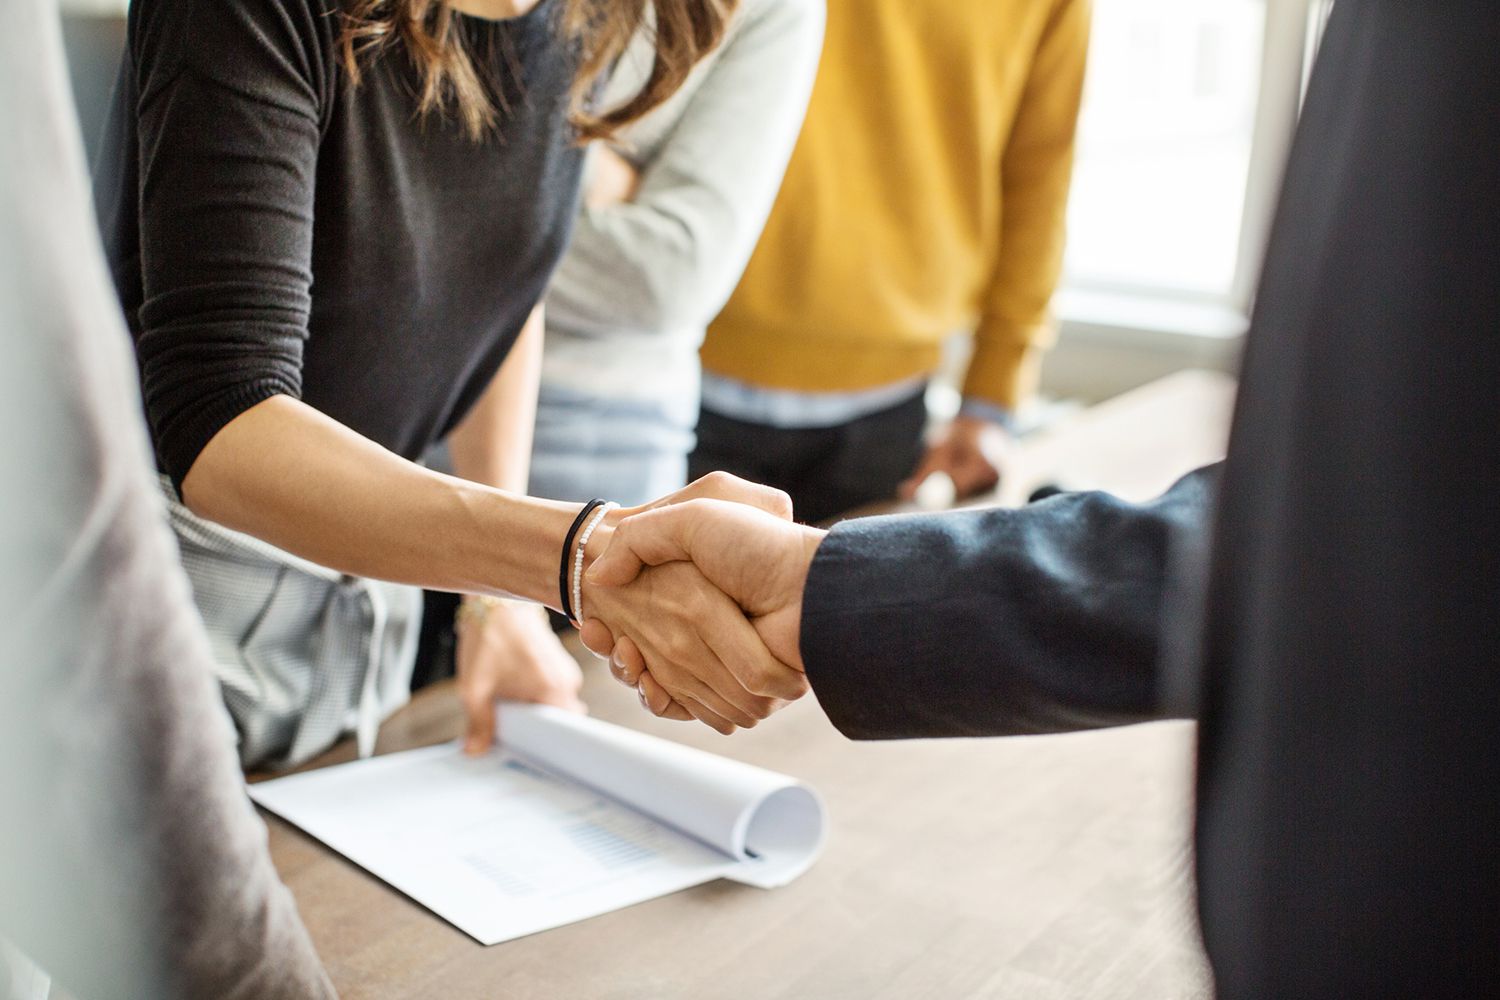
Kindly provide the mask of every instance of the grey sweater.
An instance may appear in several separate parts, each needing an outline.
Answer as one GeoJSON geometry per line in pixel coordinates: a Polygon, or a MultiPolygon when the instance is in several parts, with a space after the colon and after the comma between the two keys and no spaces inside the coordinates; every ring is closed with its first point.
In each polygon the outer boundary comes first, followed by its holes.
{"type": "MultiPolygon", "coordinates": [[[[228,720],[214,688],[207,644],[193,609],[153,477],[130,349],[89,212],[82,152],[65,79],[55,0],[17,0],[0,35],[0,128],[10,145],[0,164],[0,454],[0,762],[0,934],[50,973],[58,985],[79,998],[316,998],[334,995],[288,893],[279,883],[266,849],[265,830],[245,798],[228,720]]],[[[46,979],[0,968],[0,995],[37,996],[46,979]]],[[[0,946],[0,963],[16,965],[14,950],[0,946]]]]}
{"type": "MultiPolygon", "coordinates": [[[[706,58],[672,99],[623,133],[621,152],[641,169],[641,186],[632,203],[580,210],[570,246],[548,290],[544,384],[623,399],[675,402],[697,419],[698,351],[707,325],[736,286],[769,214],[802,123],[822,48],[824,0],[744,0],[719,49],[706,58]]],[[[642,37],[621,61],[604,94],[605,104],[617,102],[639,89],[650,67],[650,40],[642,37]]]]}

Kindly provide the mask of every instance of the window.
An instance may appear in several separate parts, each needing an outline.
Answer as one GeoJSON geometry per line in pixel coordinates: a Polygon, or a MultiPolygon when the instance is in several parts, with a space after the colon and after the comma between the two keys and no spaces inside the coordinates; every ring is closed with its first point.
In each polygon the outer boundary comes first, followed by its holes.
{"type": "Polygon", "coordinates": [[[1242,315],[1247,306],[1301,91],[1307,47],[1328,5],[1320,0],[1095,0],[1095,21],[1070,210],[1065,285],[1068,292],[1228,307],[1242,315]]]}

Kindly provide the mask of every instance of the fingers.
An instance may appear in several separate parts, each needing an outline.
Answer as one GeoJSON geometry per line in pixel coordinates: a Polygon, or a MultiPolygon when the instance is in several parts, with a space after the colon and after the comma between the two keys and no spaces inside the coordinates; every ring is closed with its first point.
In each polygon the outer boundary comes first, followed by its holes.
{"type": "Polygon", "coordinates": [[[692,531],[698,519],[712,516],[711,501],[689,500],[669,506],[654,508],[627,518],[616,528],[609,546],[587,571],[586,582],[592,586],[613,587],[622,586],[634,580],[645,566],[691,560],[692,531]]]}
{"type": "Polygon", "coordinates": [[[459,684],[460,699],[465,714],[466,724],[464,743],[464,753],[476,756],[485,752],[493,745],[495,737],[495,700],[493,687],[478,680],[461,678],[459,684]]]}
{"type": "Polygon", "coordinates": [[[723,735],[732,735],[736,730],[736,725],[713,711],[704,707],[700,702],[690,700],[685,703],[673,702],[693,718],[723,735]]]}
{"type": "Polygon", "coordinates": [[[699,721],[723,735],[730,735],[737,729],[734,724],[696,703],[691,702],[685,705],[675,700],[646,673],[636,687],[637,695],[644,709],[661,718],[679,721],[699,721]]]}
{"type": "Polygon", "coordinates": [[[694,633],[677,631],[668,642],[654,643],[644,640],[645,650],[628,637],[622,636],[610,658],[611,675],[626,686],[635,687],[648,667],[656,671],[654,682],[663,689],[669,699],[679,702],[696,717],[723,731],[737,727],[751,728],[775,708],[767,699],[759,698],[743,690],[710,646],[694,633]],[[705,682],[704,676],[729,679],[716,684],[705,682]]]}
{"type": "Polygon", "coordinates": [[[535,703],[550,705],[564,710],[581,714],[587,714],[586,706],[579,696],[579,686],[565,684],[551,687],[544,691],[535,699],[535,703]]]}
{"type": "Polygon", "coordinates": [[[616,640],[609,628],[601,621],[594,617],[585,621],[579,631],[580,641],[597,659],[608,660],[616,644],[616,640]]]}
{"type": "Polygon", "coordinates": [[[562,645],[536,606],[501,604],[491,608],[484,620],[466,622],[459,628],[457,655],[458,689],[465,716],[464,750],[472,755],[485,752],[496,740],[496,703],[504,699],[550,705],[572,712],[587,711],[580,697],[583,676],[576,660],[562,645]]]}
{"type": "MultiPolygon", "coordinates": [[[[610,673],[621,684],[637,690],[644,706],[655,715],[680,721],[698,720],[727,735],[738,726],[749,727],[755,725],[758,716],[735,712],[733,708],[718,700],[710,689],[696,687],[692,696],[685,696],[685,703],[676,701],[647,671],[646,660],[636,643],[628,636],[623,635],[616,641],[608,660],[610,673]],[[709,703],[718,706],[717,712],[709,703]]],[[[770,706],[755,702],[754,707],[768,714],[770,706]]],[[[601,634],[608,632],[600,623],[596,623],[601,634]]]]}
{"type": "Polygon", "coordinates": [[[650,510],[699,498],[731,501],[755,507],[789,522],[793,517],[792,501],[787,493],[776,488],[751,482],[722,471],[716,471],[704,476],[680,490],[648,506],[650,510]]]}
{"type": "Polygon", "coordinates": [[[695,702],[692,709],[673,699],[648,671],[639,649],[630,637],[621,637],[609,661],[612,675],[625,686],[635,689],[644,707],[658,717],[679,721],[692,721],[696,719],[727,735],[735,728],[728,720],[695,702]]]}
{"type": "MultiPolygon", "coordinates": [[[[693,721],[697,718],[685,707],[671,698],[649,673],[644,672],[635,687],[642,704],[647,710],[661,718],[677,721],[693,721]]],[[[721,729],[720,733],[729,734],[721,729]]]]}
{"type": "Polygon", "coordinates": [[[729,734],[737,727],[721,714],[706,707],[700,700],[689,698],[684,702],[676,701],[647,669],[645,660],[636,644],[627,637],[622,637],[611,656],[610,665],[612,675],[624,685],[636,689],[643,706],[659,717],[681,721],[699,720],[725,735],[729,734]]]}
{"type": "Polygon", "coordinates": [[[747,729],[776,710],[773,698],[756,689],[774,687],[776,663],[756,631],[733,602],[716,592],[700,591],[696,596],[700,610],[691,617],[694,633],[683,637],[686,655],[671,656],[665,665],[647,648],[646,665],[661,682],[683,688],[672,692],[681,702],[686,697],[747,729]],[[670,675],[664,671],[669,666],[677,669],[670,675]],[[677,676],[678,670],[687,676],[677,676]]]}
{"type": "Polygon", "coordinates": [[[746,628],[715,628],[707,630],[707,642],[739,687],[756,698],[754,702],[741,703],[747,711],[762,711],[759,717],[763,718],[782,706],[774,703],[796,700],[806,691],[806,679],[802,672],[782,663],[773,656],[754,627],[741,618],[746,628]]]}
{"type": "Polygon", "coordinates": [[[629,687],[636,687],[640,678],[646,671],[645,661],[634,641],[627,636],[622,636],[612,652],[609,661],[611,673],[619,681],[629,687]]]}
{"type": "MultiPolygon", "coordinates": [[[[738,604],[706,580],[695,565],[678,559],[652,568],[628,587],[596,589],[592,602],[602,620],[610,622],[616,641],[611,663],[612,673],[623,683],[634,685],[646,669],[669,698],[715,728],[750,727],[779,708],[781,699],[801,694],[800,681],[786,676],[795,672],[767,651],[763,638],[738,604]]],[[[640,515],[648,521],[699,505],[736,506],[718,501],[697,500],[640,515]]],[[[759,519],[785,530],[798,530],[761,512],[740,508],[742,518],[759,519]]],[[[602,630],[589,640],[603,644],[602,630]]]]}
{"type": "Polygon", "coordinates": [[[703,626],[691,632],[677,632],[669,642],[639,644],[639,648],[618,647],[615,656],[622,681],[637,681],[648,669],[655,683],[702,721],[724,731],[713,719],[749,729],[781,707],[777,699],[749,689],[736,671],[750,675],[750,683],[761,688],[780,691],[791,687],[780,674],[785,669],[766,652],[758,634],[733,604],[719,595],[722,607],[697,619],[703,626]]]}
{"type": "MultiPolygon", "coordinates": [[[[693,714],[722,732],[731,731],[736,727],[751,728],[774,711],[775,706],[770,701],[753,695],[732,683],[718,685],[733,689],[734,697],[729,697],[687,670],[685,664],[665,663],[647,658],[648,665],[662,678],[662,683],[671,685],[667,690],[693,714]]],[[[698,650],[686,662],[716,678],[732,677],[727,668],[707,644],[700,641],[698,650]]]]}

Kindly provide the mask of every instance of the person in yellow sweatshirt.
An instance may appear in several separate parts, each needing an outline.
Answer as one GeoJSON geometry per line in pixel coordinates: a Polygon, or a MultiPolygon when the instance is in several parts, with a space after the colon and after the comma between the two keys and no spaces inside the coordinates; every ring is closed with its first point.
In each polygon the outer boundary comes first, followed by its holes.
{"type": "Polygon", "coordinates": [[[824,53],[806,122],[768,224],[736,293],[709,329],[703,348],[704,392],[691,475],[721,469],[784,489],[793,497],[799,520],[820,521],[858,505],[910,492],[932,472],[945,471],[963,496],[995,486],[1010,414],[1035,389],[1041,352],[1053,337],[1048,307],[1061,269],[1065,212],[1089,35],[1090,0],[987,0],[983,3],[898,0],[829,0],[824,53]],[[951,333],[968,330],[975,340],[959,416],[930,446],[924,446],[925,389],[951,333]]]}

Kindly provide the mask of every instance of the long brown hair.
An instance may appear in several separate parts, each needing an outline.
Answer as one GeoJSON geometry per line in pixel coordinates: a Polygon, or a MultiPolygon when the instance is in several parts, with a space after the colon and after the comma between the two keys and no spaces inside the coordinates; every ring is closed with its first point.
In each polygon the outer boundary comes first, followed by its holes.
{"type": "MultiPolygon", "coordinates": [[[[664,102],[678,89],[696,63],[719,43],[739,0],[563,0],[556,27],[580,49],[581,62],[570,92],[571,118],[582,139],[605,138],[664,102]],[[624,104],[596,115],[588,106],[596,84],[626,49],[654,6],[654,64],[644,87],[624,104]]],[[[422,82],[418,105],[419,114],[455,112],[467,134],[478,140],[497,123],[497,112],[485,77],[467,49],[449,0],[345,0],[340,44],[343,65],[357,87],[366,61],[399,42],[418,68],[422,82]]]]}

